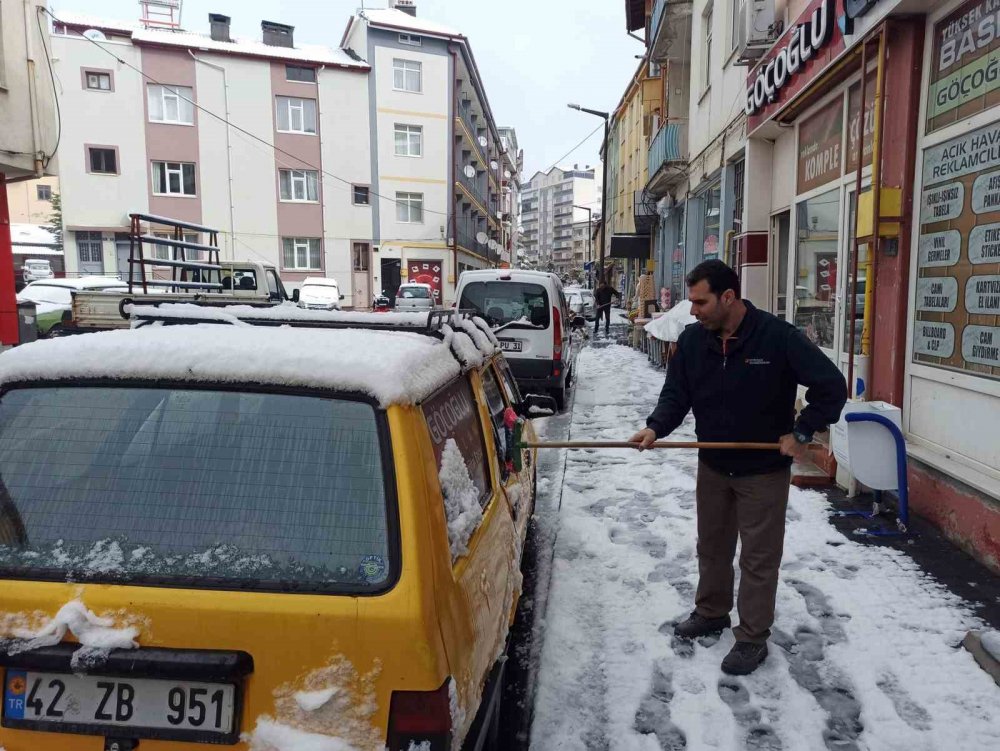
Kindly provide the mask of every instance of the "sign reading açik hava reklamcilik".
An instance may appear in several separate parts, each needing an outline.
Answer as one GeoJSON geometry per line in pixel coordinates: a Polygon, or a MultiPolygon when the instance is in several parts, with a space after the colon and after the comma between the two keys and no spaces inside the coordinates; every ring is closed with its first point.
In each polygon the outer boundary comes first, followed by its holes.
{"type": "Polygon", "coordinates": [[[789,31],[787,40],[772,59],[760,65],[755,77],[751,79],[747,90],[745,111],[748,116],[755,115],[768,105],[778,101],[781,91],[799,72],[806,64],[832,41],[839,21],[841,34],[853,34],[853,21],[867,13],[877,4],[878,0],[844,0],[844,15],[837,19],[837,0],[822,0],[821,4],[804,14],[804,19],[789,31]]]}

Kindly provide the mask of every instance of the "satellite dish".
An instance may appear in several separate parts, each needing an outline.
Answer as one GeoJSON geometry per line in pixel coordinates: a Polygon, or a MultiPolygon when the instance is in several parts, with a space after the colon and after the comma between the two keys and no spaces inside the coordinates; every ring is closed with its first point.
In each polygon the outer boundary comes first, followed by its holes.
{"type": "Polygon", "coordinates": [[[492,170],[497,170],[499,167],[498,163],[495,161],[490,161],[490,166],[492,170]]]}
{"type": "Polygon", "coordinates": [[[486,244],[488,240],[486,233],[482,232],[477,232],[476,239],[479,244],[486,244]]]}
{"type": "Polygon", "coordinates": [[[479,143],[481,147],[485,148],[488,144],[487,139],[483,136],[479,136],[478,139],[478,143],[479,143]]]}
{"type": "Polygon", "coordinates": [[[464,169],[464,173],[469,179],[475,178],[477,173],[475,168],[468,164],[464,169]]]}
{"type": "Polygon", "coordinates": [[[509,170],[505,170],[503,174],[505,179],[510,179],[511,177],[511,173],[509,170]]]}
{"type": "Polygon", "coordinates": [[[83,32],[83,36],[88,39],[92,41],[106,41],[107,39],[104,33],[99,30],[95,29],[88,29],[83,32]]]}

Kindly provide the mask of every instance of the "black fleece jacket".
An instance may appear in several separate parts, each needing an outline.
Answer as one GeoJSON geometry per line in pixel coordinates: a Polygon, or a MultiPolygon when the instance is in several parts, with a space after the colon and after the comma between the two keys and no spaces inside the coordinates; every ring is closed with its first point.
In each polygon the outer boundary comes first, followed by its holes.
{"type": "MultiPolygon", "coordinates": [[[[833,362],[795,327],[745,301],[747,312],[735,335],[724,344],[720,336],[698,324],[689,325],[680,337],[658,403],[646,424],[662,439],[679,426],[690,409],[694,411],[698,441],[775,442],[794,428],[810,437],[838,421],[848,395],[845,378],[833,362]],[[806,405],[796,421],[794,409],[798,383],[806,386],[806,405]]],[[[773,450],[702,450],[698,457],[715,470],[734,476],[760,474],[790,466],[791,459],[773,450]]]]}

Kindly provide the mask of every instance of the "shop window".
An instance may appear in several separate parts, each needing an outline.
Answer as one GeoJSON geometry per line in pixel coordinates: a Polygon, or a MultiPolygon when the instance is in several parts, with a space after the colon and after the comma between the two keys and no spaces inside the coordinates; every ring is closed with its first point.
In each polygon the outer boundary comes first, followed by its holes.
{"type": "MultiPolygon", "coordinates": [[[[853,263],[855,248],[857,199],[855,194],[851,193],[848,199],[848,211],[849,215],[847,228],[848,240],[845,257],[846,266],[843,272],[844,282],[843,343],[841,349],[846,352],[850,349],[851,311],[852,307],[851,288],[853,283],[856,306],[854,317],[854,346],[853,351],[854,355],[868,354],[863,349],[864,320],[867,289],[868,268],[870,264],[869,247],[868,243],[862,243],[859,247],[857,280],[852,280],[853,263]]],[[[864,190],[865,194],[870,191],[870,187],[864,190]]]]}
{"type": "Polygon", "coordinates": [[[798,203],[796,210],[796,263],[793,296],[794,324],[813,342],[822,348],[831,349],[835,346],[835,325],[838,272],[838,248],[839,188],[798,203]]]}
{"type": "Polygon", "coordinates": [[[719,255],[721,207],[721,184],[717,183],[704,193],[701,199],[704,207],[703,224],[702,251],[704,260],[718,259],[719,255]]]}

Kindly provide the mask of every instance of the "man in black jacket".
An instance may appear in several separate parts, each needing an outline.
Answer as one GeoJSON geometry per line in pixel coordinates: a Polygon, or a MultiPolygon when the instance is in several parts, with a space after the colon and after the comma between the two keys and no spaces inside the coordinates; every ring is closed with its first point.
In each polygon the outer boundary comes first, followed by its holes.
{"type": "Polygon", "coordinates": [[[613,296],[621,300],[621,294],[607,283],[604,279],[601,279],[594,293],[596,308],[596,313],[594,333],[595,337],[599,332],[601,317],[603,316],[605,320],[605,336],[609,335],[611,309],[611,304],[613,296]]]}
{"type": "Polygon", "coordinates": [[[737,642],[722,663],[723,672],[742,675],[754,671],[767,656],[767,641],[773,621],[792,460],[804,456],[812,436],[838,421],[847,397],[846,380],[832,361],[796,328],[740,298],[740,282],[735,272],[719,260],[700,263],[686,278],[693,315],[699,320],[682,333],[657,405],[644,428],[630,440],[642,451],[677,428],[693,408],[699,442],[755,442],[780,443],[780,450],[700,450],[696,493],[697,505],[699,580],[694,613],[675,627],[675,636],[688,639],[718,633],[730,626],[734,581],[733,562],[738,538],[743,542],[740,558],[741,579],[737,603],[740,624],[733,629],[737,642]],[[795,419],[797,384],[806,386],[806,406],[795,419]]]}

